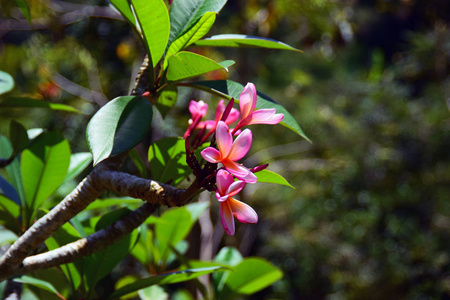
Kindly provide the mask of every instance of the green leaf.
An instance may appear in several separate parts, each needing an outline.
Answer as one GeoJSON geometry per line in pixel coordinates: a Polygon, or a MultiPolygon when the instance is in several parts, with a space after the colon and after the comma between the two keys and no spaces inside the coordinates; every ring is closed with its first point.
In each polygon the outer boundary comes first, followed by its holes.
{"type": "Polygon", "coordinates": [[[132,148],[128,153],[129,156],[132,161],[139,171],[140,175],[140,177],[144,178],[148,178],[147,168],[146,164],[140,155],[135,148],[132,148]]]}
{"type": "Polygon", "coordinates": [[[263,48],[272,49],[287,50],[299,52],[304,52],[279,41],[267,38],[254,36],[245,35],[237,34],[221,34],[223,35],[218,35],[202,40],[195,42],[196,47],[197,46],[228,47],[244,47],[263,48]]]}
{"type": "Polygon", "coordinates": [[[107,198],[105,199],[99,199],[91,203],[86,209],[87,210],[96,210],[114,207],[116,206],[119,207],[135,208],[144,202],[140,199],[130,198],[107,198]]]}
{"type": "Polygon", "coordinates": [[[5,179],[1,176],[0,177],[0,195],[4,195],[8,198],[12,200],[18,204],[20,204],[20,199],[18,194],[15,188],[5,179]]]}
{"type": "Polygon", "coordinates": [[[168,300],[169,298],[169,294],[165,292],[163,288],[158,285],[152,285],[152,286],[139,290],[138,294],[139,294],[141,300],[168,300]]]}
{"type": "MultiPolygon", "coordinates": [[[[227,80],[218,80],[216,81],[201,81],[190,83],[183,83],[183,86],[187,86],[193,88],[199,89],[228,99],[234,98],[237,100],[245,87],[241,84],[233,81],[227,80]]],[[[274,100],[266,95],[258,91],[257,95],[257,99],[256,108],[259,109],[272,108],[276,108],[277,113],[283,113],[284,117],[281,124],[292,130],[304,138],[309,141],[296,121],[288,111],[274,100]]]]}
{"type": "MultiPolygon", "coordinates": [[[[21,207],[25,207],[26,203],[25,194],[23,186],[21,172],[20,163],[18,158],[16,158],[5,168],[8,176],[9,176],[9,181],[13,186],[19,195],[20,199],[21,207]]],[[[0,136],[0,157],[5,158],[10,157],[13,152],[13,148],[11,144],[7,138],[1,135],[0,136]]],[[[24,218],[24,216],[21,217],[24,218]]]]}
{"type": "Polygon", "coordinates": [[[185,33],[176,39],[169,47],[167,51],[164,63],[164,70],[167,66],[168,60],[173,55],[184,49],[190,45],[204,36],[210,29],[215,22],[216,14],[215,12],[205,12],[197,22],[185,33]]]}
{"type": "MultiPolygon", "coordinates": [[[[134,230],[133,232],[127,235],[107,248],[93,254],[84,259],[83,268],[86,287],[92,294],[93,289],[98,281],[105,276],[110,273],[115,266],[126,257],[129,251],[134,244],[137,238],[137,230],[134,230]]],[[[94,230],[98,231],[110,225],[129,212],[129,209],[120,209],[106,214],[99,219],[94,230]]]]}
{"type": "Polygon", "coordinates": [[[213,272],[221,269],[221,267],[209,267],[207,268],[189,269],[181,271],[166,273],[159,275],[149,277],[138,280],[131,284],[125,286],[117,290],[109,296],[112,300],[120,297],[134,292],[147,287],[157,284],[161,285],[166,284],[171,284],[191,280],[199,277],[213,272]]]}
{"type": "Polygon", "coordinates": [[[169,65],[167,75],[167,79],[170,81],[176,81],[183,80],[188,78],[197,76],[214,70],[223,69],[227,72],[227,68],[212,60],[204,56],[190,52],[183,51],[174,55],[169,58],[169,65]]]}
{"type": "Polygon", "coordinates": [[[129,2],[126,0],[109,0],[109,1],[121,14],[125,19],[126,20],[136,28],[136,24],[135,17],[131,9],[129,2]]]}
{"type": "Polygon", "coordinates": [[[15,282],[17,282],[31,285],[50,292],[55,294],[56,295],[60,295],[58,291],[56,290],[52,284],[46,281],[29,276],[25,275],[23,275],[23,276],[12,279],[15,282]]]}
{"type": "Polygon", "coordinates": [[[14,80],[12,76],[5,72],[1,71],[0,72],[0,95],[6,93],[10,91],[14,88],[14,80]]]}
{"type": "Polygon", "coordinates": [[[21,233],[20,223],[19,223],[18,219],[20,212],[20,206],[14,201],[0,194],[0,225],[8,229],[17,234],[21,233]]]}
{"type": "Polygon", "coordinates": [[[295,189],[285,178],[278,174],[272,171],[268,170],[263,170],[254,174],[257,176],[257,182],[278,184],[287,186],[292,188],[295,189]]]}
{"type": "Polygon", "coordinates": [[[0,246],[2,246],[7,243],[11,244],[15,242],[17,240],[18,236],[13,232],[9,230],[5,229],[1,229],[0,232],[0,246]]]}
{"type": "Polygon", "coordinates": [[[24,97],[10,97],[0,102],[0,108],[44,108],[53,110],[57,110],[76,113],[82,113],[82,112],[70,106],[62,104],[56,103],[52,103],[41,100],[24,97]]]}
{"type": "Polygon", "coordinates": [[[192,222],[196,222],[201,214],[210,206],[210,202],[209,201],[207,202],[199,202],[191,203],[187,205],[184,206],[189,212],[191,214],[191,218],[192,222]]]}
{"type": "Polygon", "coordinates": [[[22,12],[25,17],[30,25],[32,25],[30,12],[29,9],[27,2],[24,0],[15,0],[16,4],[22,12]]]}
{"type": "MultiPolygon", "coordinates": [[[[223,247],[219,252],[214,258],[214,262],[223,264],[229,266],[233,267],[239,264],[243,260],[243,256],[241,254],[236,248],[232,247],[223,247]]],[[[231,272],[229,271],[218,273],[213,273],[213,279],[218,291],[222,291],[226,281],[228,277],[231,272]]]]}
{"type": "Polygon", "coordinates": [[[184,239],[189,233],[191,229],[194,222],[192,222],[191,215],[183,206],[179,208],[173,208],[168,210],[159,218],[160,222],[157,222],[155,226],[155,236],[158,241],[159,245],[158,245],[161,257],[162,262],[166,261],[170,253],[170,246],[174,247],[177,243],[184,239]]]}
{"type": "Polygon", "coordinates": [[[169,38],[170,28],[170,23],[168,11],[166,6],[162,0],[130,0],[134,8],[137,19],[140,25],[147,49],[154,68],[155,67],[164,53],[169,38]]]}
{"type": "MultiPolygon", "coordinates": [[[[53,250],[62,246],[68,244],[77,240],[81,238],[81,237],[75,228],[69,223],[66,223],[61,227],[50,237],[44,242],[49,250],[53,250]]],[[[69,282],[71,283],[74,290],[78,289],[78,288],[81,283],[81,265],[79,261],[78,262],[61,265],[59,266],[69,282]]]]}
{"type": "Polygon", "coordinates": [[[152,106],[144,97],[126,96],[115,98],[104,106],[93,116],[88,125],[86,135],[88,144],[94,159],[94,165],[107,158],[127,151],[137,145],[143,138],[147,132],[150,126],[152,118],[152,106]]]}
{"type": "Polygon", "coordinates": [[[88,152],[81,152],[79,153],[75,153],[71,155],[70,159],[70,163],[67,174],[66,175],[63,182],[67,182],[73,179],[86,169],[85,168],[92,162],[92,154],[88,152]]]}
{"type": "Polygon", "coordinates": [[[261,258],[246,258],[234,268],[234,272],[231,272],[227,279],[226,284],[230,289],[238,293],[250,295],[257,292],[267,287],[282,278],[283,274],[279,269],[267,261],[261,258]]]}
{"type": "Polygon", "coordinates": [[[185,33],[207,12],[213,12],[218,13],[226,3],[226,0],[192,0],[188,1],[184,0],[174,0],[170,8],[170,16],[171,24],[170,35],[168,45],[169,46],[178,38],[185,33]]]}
{"type": "Polygon", "coordinates": [[[19,153],[28,146],[29,142],[27,131],[23,126],[23,125],[14,120],[12,120],[10,124],[10,134],[9,132],[10,140],[14,149],[14,153],[18,154],[19,153]]]}
{"type": "Polygon", "coordinates": [[[70,150],[68,142],[59,133],[53,132],[49,132],[40,135],[31,145],[31,146],[23,151],[21,159],[21,167],[22,179],[27,202],[29,209],[34,210],[56,190],[63,181],[67,172],[70,162],[70,150]]]}
{"type": "Polygon", "coordinates": [[[161,93],[156,104],[156,106],[160,112],[163,117],[165,117],[170,110],[175,104],[177,100],[178,94],[177,86],[173,85],[167,85],[161,93]]]}
{"type": "Polygon", "coordinates": [[[164,138],[157,141],[150,146],[148,156],[150,168],[154,180],[164,183],[171,182],[171,184],[175,186],[177,185],[192,172],[186,162],[185,143],[184,139],[176,137],[171,137],[169,138],[164,138]]]}

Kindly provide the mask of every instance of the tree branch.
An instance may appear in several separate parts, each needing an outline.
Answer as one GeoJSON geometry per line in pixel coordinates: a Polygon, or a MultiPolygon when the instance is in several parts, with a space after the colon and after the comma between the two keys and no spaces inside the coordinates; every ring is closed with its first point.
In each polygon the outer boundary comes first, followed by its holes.
{"type": "Polygon", "coordinates": [[[15,272],[21,274],[27,273],[34,270],[47,268],[69,263],[103,249],[124,237],[140,225],[155,211],[157,206],[149,203],[146,203],[137,209],[129,213],[111,225],[91,235],[74,242],[61,247],[57,249],[29,257],[27,257],[15,272]]]}

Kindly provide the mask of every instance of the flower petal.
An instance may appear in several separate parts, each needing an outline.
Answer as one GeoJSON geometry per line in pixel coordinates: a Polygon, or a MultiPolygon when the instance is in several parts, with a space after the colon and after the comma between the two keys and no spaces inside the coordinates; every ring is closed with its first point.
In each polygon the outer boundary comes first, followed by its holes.
{"type": "Polygon", "coordinates": [[[206,147],[201,153],[202,157],[209,162],[213,163],[217,163],[221,162],[222,159],[221,154],[218,150],[212,147],[206,147]]]}
{"type": "Polygon", "coordinates": [[[219,196],[223,196],[227,195],[227,189],[234,183],[234,179],[232,175],[227,171],[223,169],[220,169],[217,173],[216,178],[217,188],[217,192],[221,195],[219,196]]]}
{"type": "Polygon", "coordinates": [[[225,122],[229,125],[233,123],[239,119],[240,114],[238,110],[234,108],[232,108],[225,122]]]}
{"type": "Polygon", "coordinates": [[[246,184],[244,181],[238,180],[236,181],[235,181],[230,185],[228,187],[225,194],[231,197],[235,195],[241,191],[245,185],[246,184]]]}
{"type": "Polygon", "coordinates": [[[230,235],[234,235],[235,231],[234,217],[233,216],[232,211],[229,205],[229,201],[223,201],[225,202],[221,202],[220,211],[221,222],[223,226],[226,233],[230,235]]]}
{"type": "Polygon", "coordinates": [[[235,140],[229,152],[228,158],[231,160],[236,161],[240,159],[245,156],[251,147],[252,143],[252,133],[249,129],[245,129],[235,140]]]}
{"type": "Polygon", "coordinates": [[[233,198],[229,198],[228,203],[231,208],[233,214],[240,222],[245,223],[249,223],[254,224],[258,222],[258,216],[256,212],[255,212],[253,208],[246,204],[233,198]]]}
{"type": "Polygon", "coordinates": [[[239,101],[240,108],[241,114],[241,119],[245,119],[252,111],[253,113],[256,103],[256,89],[253,83],[248,83],[244,88],[243,92],[240,94],[239,101]]]}
{"type": "Polygon", "coordinates": [[[257,181],[257,177],[250,171],[245,167],[235,162],[228,159],[222,161],[222,163],[226,169],[236,177],[248,183],[253,183],[257,181]]]}
{"type": "Polygon", "coordinates": [[[219,121],[217,125],[216,132],[216,139],[218,148],[222,156],[222,158],[226,158],[227,157],[229,153],[233,143],[231,134],[228,130],[228,126],[225,122],[221,121],[219,121]]]}
{"type": "Polygon", "coordinates": [[[216,197],[219,202],[221,202],[225,201],[229,199],[229,195],[221,196],[219,192],[216,191],[216,197]]]}
{"type": "Polygon", "coordinates": [[[261,109],[253,112],[251,116],[248,121],[246,119],[246,125],[257,124],[277,124],[282,121],[282,120],[284,116],[283,114],[275,114],[276,110],[275,108],[271,109],[261,109]]]}

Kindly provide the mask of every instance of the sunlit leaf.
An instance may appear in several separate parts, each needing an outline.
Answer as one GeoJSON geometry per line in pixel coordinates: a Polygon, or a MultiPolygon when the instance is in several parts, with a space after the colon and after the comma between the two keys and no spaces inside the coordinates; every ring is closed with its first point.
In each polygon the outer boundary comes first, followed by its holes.
{"type": "Polygon", "coordinates": [[[0,229],[0,246],[2,246],[7,243],[9,243],[11,244],[16,241],[18,237],[15,233],[11,231],[6,229],[2,229],[1,231],[0,229]]]}
{"type": "Polygon", "coordinates": [[[164,63],[164,70],[167,66],[168,60],[171,56],[184,49],[190,45],[204,36],[210,29],[214,23],[216,17],[216,13],[212,12],[206,12],[190,29],[175,40],[169,47],[166,53],[166,57],[164,63]]]}
{"type": "Polygon", "coordinates": [[[164,138],[157,141],[150,146],[148,156],[151,173],[154,180],[164,183],[170,182],[173,186],[177,185],[192,172],[186,162],[185,143],[184,139],[175,137],[170,138],[164,138]]]}
{"type": "Polygon", "coordinates": [[[170,35],[168,43],[168,46],[179,37],[185,33],[207,12],[213,12],[218,13],[226,3],[226,0],[192,0],[188,1],[184,0],[174,0],[170,8],[170,16],[171,24],[170,35]]]}
{"type": "MultiPolygon", "coordinates": [[[[239,264],[243,260],[243,256],[241,254],[236,248],[232,247],[223,247],[219,252],[214,258],[214,262],[233,267],[239,264]]],[[[216,285],[218,291],[222,291],[226,281],[231,271],[225,271],[218,273],[214,273],[212,277],[216,285]]]]}
{"type": "Polygon", "coordinates": [[[267,38],[254,36],[245,35],[237,34],[223,34],[221,35],[217,35],[203,40],[199,40],[195,42],[195,46],[202,46],[225,47],[246,47],[263,48],[272,49],[287,50],[299,52],[303,52],[286,44],[279,41],[267,38]]]}
{"type": "Polygon", "coordinates": [[[136,24],[135,17],[132,11],[129,3],[128,0],[109,0],[109,1],[121,14],[125,19],[126,20],[136,28],[136,24]]]}
{"type": "Polygon", "coordinates": [[[279,269],[267,261],[261,258],[246,258],[234,268],[234,271],[230,273],[226,281],[226,285],[232,290],[238,293],[245,294],[253,294],[271,285],[282,278],[283,274],[279,269]]]}
{"type": "MultiPolygon", "coordinates": [[[[242,84],[233,81],[227,80],[217,80],[215,81],[201,81],[190,83],[183,83],[183,86],[186,86],[198,89],[229,99],[233,98],[237,101],[240,95],[244,88],[242,84]]],[[[296,121],[290,113],[282,106],[266,95],[258,91],[257,98],[256,108],[259,109],[272,108],[276,108],[277,113],[283,113],[284,117],[281,124],[292,130],[301,136],[309,141],[296,121]]]]}
{"type": "Polygon", "coordinates": [[[126,96],[116,98],[105,105],[93,116],[88,125],[86,134],[89,147],[93,155],[94,165],[107,158],[127,151],[137,145],[143,138],[147,132],[152,120],[152,108],[150,103],[143,97],[126,96]]]}
{"type": "Polygon", "coordinates": [[[21,234],[20,222],[19,224],[18,218],[20,214],[20,206],[14,201],[0,194],[0,225],[8,229],[17,234],[21,234]]]}
{"type": "Polygon", "coordinates": [[[70,162],[70,148],[68,142],[59,133],[53,132],[49,132],[40,135],[29,147],[23,151],[21,159],[21,167],[22,179],[28,206],[31,210],[35,209],[55,191],[63,181],[67,172],[70,162]]]}
{"type": "Polygon", "coordinates": [[[257,182],[271,183],[283,185],[290,187],[294,189],[295,189],[285,178],[278,174],[272,171],[268,170],[263,170],[254,174],[257,176],[257,182]]]}
{"type": "Polygon", "coordinates": [[[110,299],[115,299],[128,294],[153,285],[158,284],[162,285],[175,283],[182,282],[194,279],[207,274],[217,271],[221,269],[221,267],[207,267],[209,268],[189,269],[185,270],[176,272],[166,273],[141,279],[136,281],[135,282],[115,291],[115,292],[110,295],[110,299]]]}
{"type": "Polygon", "coordinates": [[[5,72],[1,71],[0,72],[0,95],[6,93],[10,91],[14,88],[14,80],[12,77],[12,76],[5,72]]]}
{"type": "Polygon", "coordinates": [[[144,37],[145,43],[152,61],[153,67],[158,63],[164,53],[169,38],[170,26],[169,14],[163,0],[130,0],[134,8],[137,19],[140,25],[141,30],[144,37]]]}
{"type": "Polygon", "coordinates": [[[194,222],[192,223],[191,214],[183,207],[169,209],[159,218],[161,222],[156,223],[155,228],[155,235],[158,242],[159,249],[161,254],[161,260],[164,262],[168,258],[171,246],[175,246],[178,242],[184,239],[190,231],[192,227],[194,222]]]}
{"type": "Polygon", "coordinates": [[[0,108],[43,108],[47,109],[63,111],[77,113],[83,113],[80,111],[70,106],[64,104],[47,102],[48,101],[24,97],[10,97],[0,101],[0,108]]]}
{"type": "Polygon", "coordinates": [[[169,58],[169,63],[167,75],[167,79],[170,81],[177,81],[182,80],[193,77],[212,71],[220,69],[228,70],[218,63],[204,56],[190,52],[183,51],[174,55],[169,58]]]}

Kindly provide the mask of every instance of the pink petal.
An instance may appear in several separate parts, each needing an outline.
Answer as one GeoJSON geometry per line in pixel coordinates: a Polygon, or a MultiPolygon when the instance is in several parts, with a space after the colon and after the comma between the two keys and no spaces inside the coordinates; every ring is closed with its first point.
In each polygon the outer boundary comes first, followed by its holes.
{"type": "Polygon", "coordinates": [[[209,162],[213,163],[217,163],[221,162],[222,158],[220,152],[216,149],[212,147],[206,147],[201,153],[202,157],[209,162]]]}
{"type": "Polygon", "coordinates": [[[245,129],[235,140],[229,152],[228,158],[231,160],[236,161],[240,159],[245,156],[251,147],[252,143],[252,133],[249,129],[245,129]]]}
{"type": "Polygon", "coordinates": [[[228,116],[225,122],[227,123],[228,125],[233,123],[239,119],[240,114],[238,110],[234,108],[232,108],[229,115],[228,116]]]}
{"type": "Polygon", "coordinates": [[[201,122],[198,124],[196,128],[201,129],[206,128],[208,130],[215,129],[216,124],[215,121],[210,120],[206,120],[208,121],[201,122]]]}
{"type": "Polygon", "coordinates": [[[228,202],[233,214],[240,222],[245,223],[249,223],[254,224],[258,222],[258,216],[256,212],[255,212],[253,208],[246,204],[233,198],[229,198],[228,202]]]}
{"type": "Polygon", "coordinates": [[[224,100],[220,100],[216,109],[215,122],[221,121],[220,120],[221,118],[225,109],[224,100]]]}
{"type": "Polygon", "coordinates": [[[256,103],[256,89],[253,83],[248,83],[244,88],[243,92],[240,94],[239,101],[240,108],[241,114],[241,119],[243,119],[247,117],[252,111],[253,113],[256,103]]]}
{"type": "Polygon", "coordinates": [[[236,177],[248,183],[253,183],[257,181],[257,177],[245,167],[235,162],[228,159],[226,159],[222,161],[222,163],[226,169],[236,177]]]}
{"type": "Polygon", "coordinates": [[[225,194],[231,197],[235,195],[241,191],[245,185],[246,184],[244,181],[238,180],[236,181],[234,181],[227,189],[225,194]]]}
{"type": "Polygon", "coordinates": [[[235,231],[234,217],[233,216],[232,211],[229,205],[229,201],[223,201],[225,202],[221,202],[220,211],[221,222],[223,226],[226,233],[230,235],[234,235],[235,231]]]}
{"type": "Polygon", "coordinates": [[[197,102],[193,100],[191,100],[189,106],[189,110],[191,113],[194,119],[198,116],[204,117],[205,116],[207,112],[208,106],[205,102],[201,100],[197,102]]]}
{"type": "Polygon", "coordinates": [[[229,195],[221,196],[219,192],[216,191],[216,197],[219,202],[221,202],[225,201],[229,199],[229,195]]]}
{"type": "Polygon", "coordinates": [[[217,190],[221,196],[224,196],[228,194],[227,189],[234,183],[234,179],[232,175],[227,171],[223,169],[220,169],[217,173],[216,177],[217,189],[217,190]]]}
{"type": "Polygon", "coordinates": [[[253,112],[251,116],[249,121],[246,120],[246,125],[257,124],[278,124],[283,119],[284,115],[282,114],[275,114],[276,110],[275,108],[271,109],[261,109],[253,112]]]}
{"type": "Polygon", "coordinates": [[[226,123],[222,121],[219,121],[217,125],[216,132],[216,139],[218,148],[223,158],[226,158],[228,155],[232,146],[233,141],[232,140],[232,136],[230,132],[228,131],[228,127],[226,123]]]}

